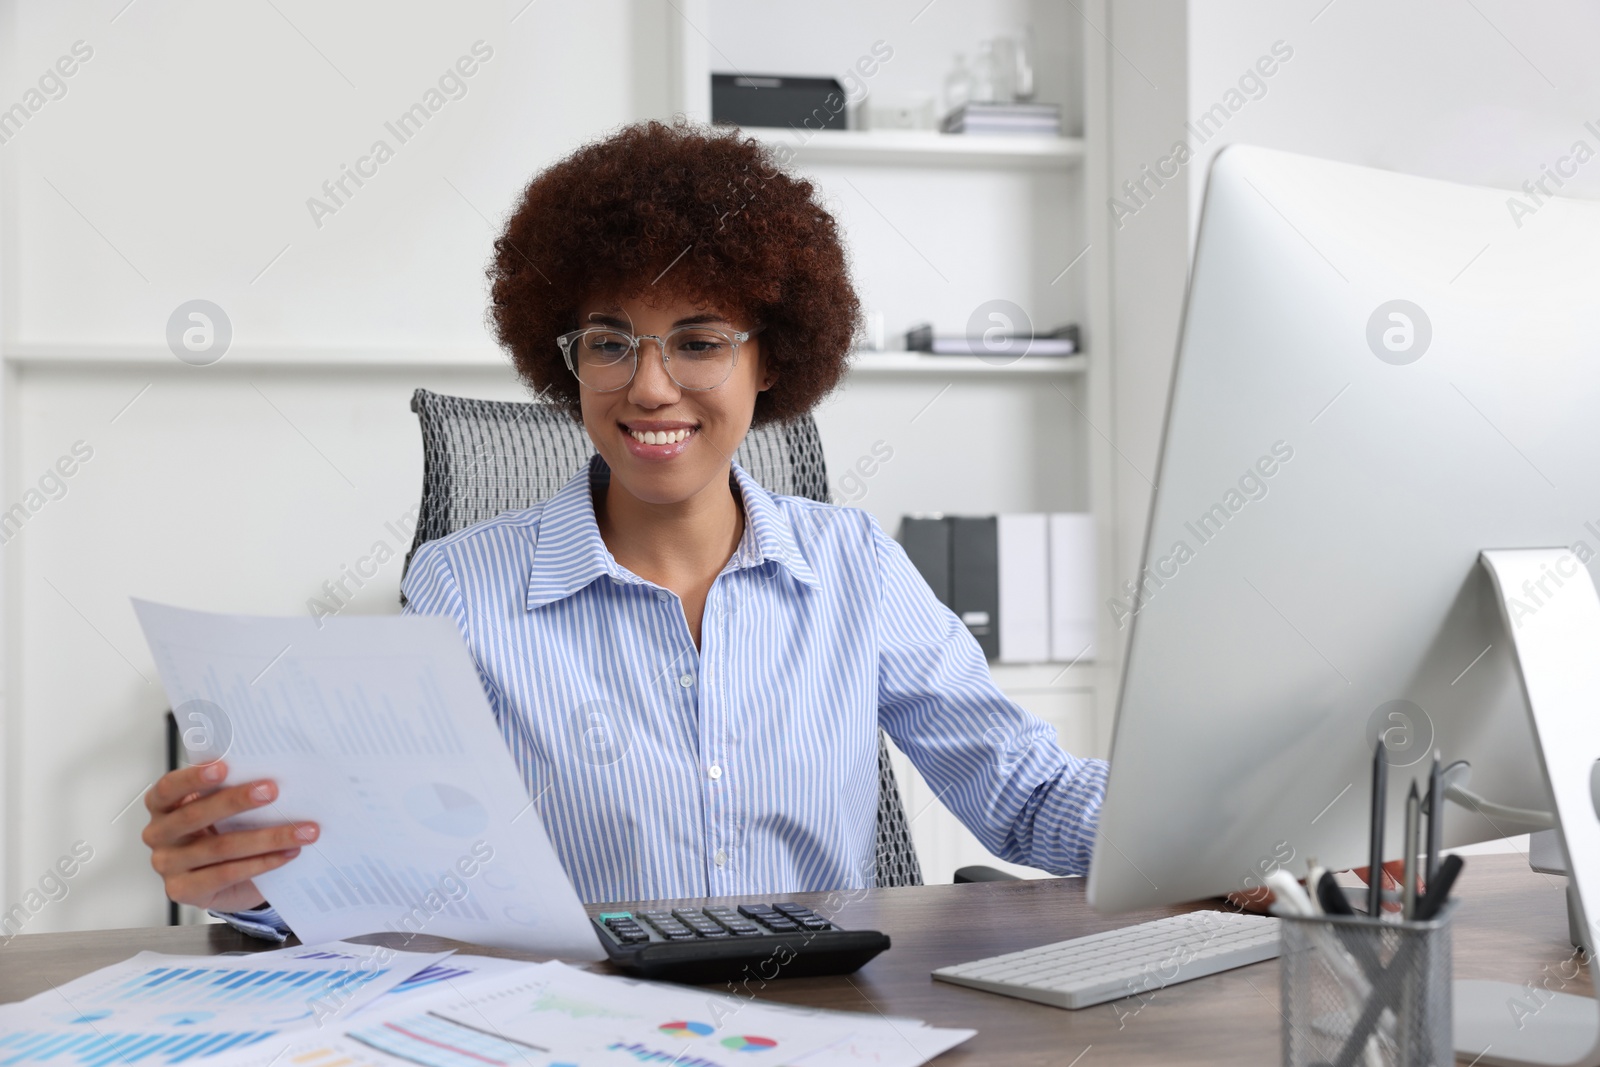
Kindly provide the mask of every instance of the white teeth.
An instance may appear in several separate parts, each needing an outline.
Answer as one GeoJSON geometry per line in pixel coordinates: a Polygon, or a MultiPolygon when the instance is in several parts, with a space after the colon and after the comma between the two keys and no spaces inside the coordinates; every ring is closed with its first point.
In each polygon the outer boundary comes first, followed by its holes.
{"type": "Polygon", "coordinates": [[[636,440],[646,444],[657,445],[676,443],[686,439],[693,430],[687,429],[680,429],[672,431],[639,431],[629,430],[630,435],[636,440]]]}

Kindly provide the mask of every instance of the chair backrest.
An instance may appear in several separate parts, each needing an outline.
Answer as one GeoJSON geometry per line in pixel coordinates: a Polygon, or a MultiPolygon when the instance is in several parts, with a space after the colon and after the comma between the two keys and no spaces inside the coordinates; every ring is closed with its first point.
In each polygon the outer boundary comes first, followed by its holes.
{"type": "MultiPolygon", "coordinates": [[[[560,408],[546,403],[493,401],[442,395],[418,388],[410,401],[421,427],[424,461],[422,498],[414,542],[406,558],[406,568],[420,545],[507,511],[525,508],[556,493],[588,461],[594,450],[581,424],[560,408]]],[[[826,502],[829,498],[825,462],[816,425],[809,415],[790,423],[753,428],[734,457],[757,482],[775,493],[826,502]]],[[[923,880],[885,740],[880,730],[875,885],[880,886],[921,885],[923,880]]]]}

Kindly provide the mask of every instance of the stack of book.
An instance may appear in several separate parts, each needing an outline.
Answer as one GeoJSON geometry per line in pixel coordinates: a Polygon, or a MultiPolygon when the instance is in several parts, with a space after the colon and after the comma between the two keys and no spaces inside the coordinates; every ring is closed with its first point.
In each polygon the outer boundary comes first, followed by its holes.
{"type": "Polygon", "coordinates": [[[993,134],[1017,134],[1059,136],[1061,131],[1060,108],[1054,104],[1016,103],[1007,104],[970,102],[950,112],[941,123],[941,130],[946,133],[993,134]]]}
{"type": "Polygon", "coordinates": [[[903,517],[899,541],[937,598],[956,613],[990,659],[1006,663],[1069,662],[1094,659],[1095,615],[1094,530],[1092,516],[1079,513],[1031,514],[973,517],[930,515],[903,517]]]}

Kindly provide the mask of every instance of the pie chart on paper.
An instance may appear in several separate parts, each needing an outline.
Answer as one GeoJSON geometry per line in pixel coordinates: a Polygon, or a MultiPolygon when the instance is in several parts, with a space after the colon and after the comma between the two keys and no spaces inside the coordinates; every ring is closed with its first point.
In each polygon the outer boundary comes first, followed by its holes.
{"type": "Polygon", "coordinates": [[[753,1035],[738,1035],[725,1038],[721,1043],[725,1047],[735,1051],[744,1052],[762,1052],[776,1047],[777,1041],[766,1037],[753,1035]]]}
{"type": "Polygon", "coordinates": [[[408,814],[423,826],[445,835],[455,837],[469,837],[481,832],[489,823],[487,810],[469,793],[448,783],[428,783],[409,788],[402,798],[408,814]]]}

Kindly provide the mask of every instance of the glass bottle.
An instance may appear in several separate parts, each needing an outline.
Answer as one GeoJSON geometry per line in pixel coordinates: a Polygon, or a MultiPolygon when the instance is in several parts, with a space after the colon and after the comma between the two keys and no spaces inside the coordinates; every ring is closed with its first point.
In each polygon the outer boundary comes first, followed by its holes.
{"type": "Polygon", "coordinates": [[[956,111],[972,99],[973,85],[973,76],[967,65],[965,54],[955,53],[952,69],[947,75],[944,82],[944,111],[946,115],[956,111]]]}
{"type": "Polygon", "coordinates": [[[994,41],[990,38],[980,42],[973,65],[971,99],[974,103],[993,103],[999,100],[1000,69],[994,41]]]}

